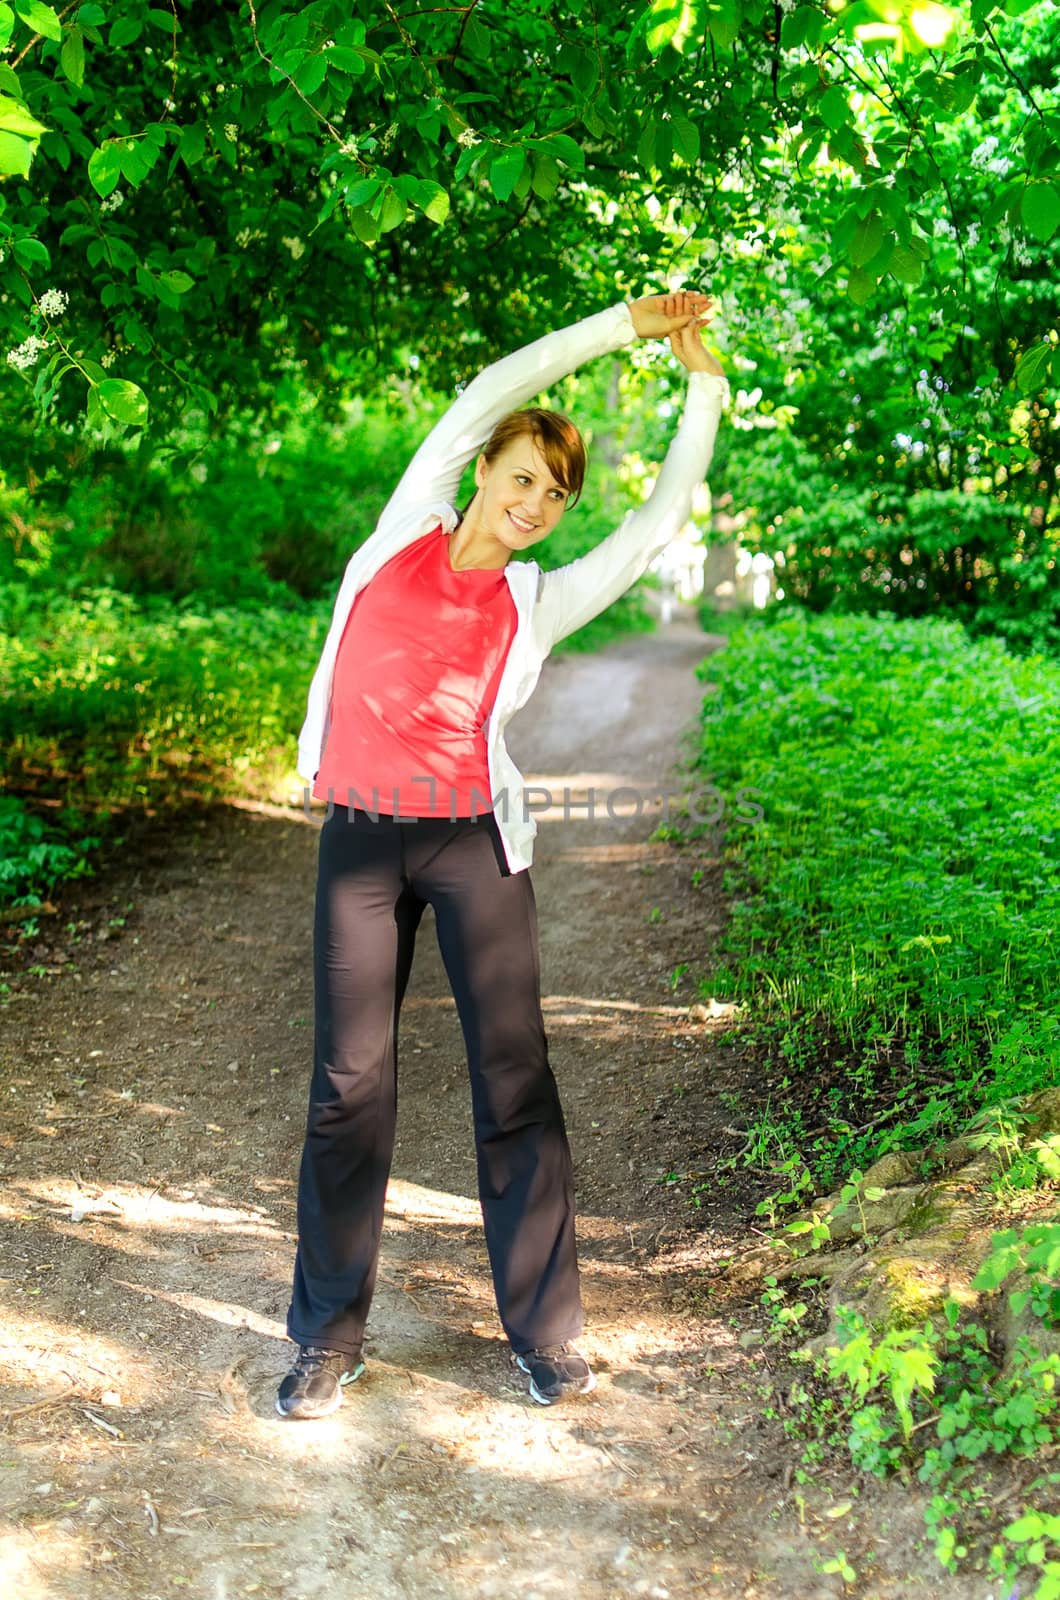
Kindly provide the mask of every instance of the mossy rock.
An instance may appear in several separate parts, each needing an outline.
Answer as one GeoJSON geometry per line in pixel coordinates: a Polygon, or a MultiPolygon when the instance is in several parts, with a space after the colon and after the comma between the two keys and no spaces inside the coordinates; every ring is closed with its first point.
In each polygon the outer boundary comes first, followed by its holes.
{"type": "Polygon", "coordinates": [[[1036,1119],[1029,1123],[1023,1136],[1022,1143],[1026,1145],[1038,1139],[1045,1139],[1060,1132],[1060,1088],[1049,1088],[1039,1092],[1026,1101],[1022,1109],[1036,1119]]]}

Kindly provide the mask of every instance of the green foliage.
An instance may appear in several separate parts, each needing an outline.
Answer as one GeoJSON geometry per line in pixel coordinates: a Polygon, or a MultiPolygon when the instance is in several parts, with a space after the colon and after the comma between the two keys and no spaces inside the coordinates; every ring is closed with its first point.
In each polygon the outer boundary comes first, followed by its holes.
{"type": "MultiPolygon", "coordinates": [[[[1012,1229],[993,1235],[991,1251],[972,1284],[977,1290],[998,1290],[1015,1272],[1027,1277],[1028,1287],[1011,1293],[1009,1299],[1013,1312],[1018,1315],[1027,1307],[1048,1326],[1060,1329],[1060,1223],[1046,1222],[1032,1224],[1019,1231],[1012,1229]]],[[[1055,1139],[1050,1146],[1055,1149],[1055,1139]]]]}
{"type": "MultiPolygon", "coordinates": [[[[894,1143],[923,1143],[978,1109],[1053,1082],[1060,1023],[1055,904],[1059,888],[1053,748],[1060,722],[1060,678],[1046,662],[1017,660],[995,642],[971,641],[953,622],[794,617],[740,632],[697,670],[711,689],[704,702],[700,771],[727,793],[741,789],[762,804],[762,820],[726,829],[726,890],[734,899],[715,968],[703,985],[751,1007],[748,1030],[808,1041],[828,1029],[871,1084],[880,1064],[901,1050],[908,1068],[888,1090],[904,1126],[872,1135],[877,1155],[894,1143]],[[929,1096],[915,1086],[919,1070],[937,1083],[929,1096]]],[[[846,1135],[847,1165],[859,1159],[846,1135]]]]}
{"type": "MultiPolygon", "coordinates": [[[[975,1536],[990,1532],[995,1510],[988,1488],[991,1462],[1051,1453],[1060,1437],[1060,1356],[1041,1356],[1026,1338],[1018,1338],[1008,1368],[1000,1368],[985,1327],[963,1318],[957,1301],[946,1299],[941,1320],[929,1319],[920,1327],[878,1334],[855,1309],[837,1308],[838,1341],[821,1356],[799,1353],[812,1377],[791,1387],[794,1411],[786,1430],[806,1440],[804,1463],[820,1461],[822,1443],[845,1433],[846,1450],[856,1469],[879,1479],[899,1472],[907,1481],[914,1475],[932,1491],[924,1513],[939,1562],[950,1572],[959,1571],[975,1536]]],[[[1057,1535],[1057,1519],[1028,1505],[1025,1514],[1007,1526],[990,1556],[991,1569],[1011,1583],[1024,1567],[1039,1567],[1048,1583],[1051,1564],[1048,1552],[1057,1535]],[[1005,1545],[1017,1547],[1020,1559],[1014,1563],[1005,1545]]],[[[1059,1478],[1052,1473],[1027,1486],[1027,1499],[1059,1478]]],[[[768,1288],[769,1310],[775,1321],[779,1315],[776,1292],[768,1288]]]]}
{"type": "Polygon", "coordinates": [[[0,904],[23,907],[37,906],[59,881],[83,876],[90,871],[88,854],[100,844],[99,833],[86,833],[84,820],[76,810],[70,809],[60,814],[53,825],[33,813],[17,797],[0,794],[0,904]]]}

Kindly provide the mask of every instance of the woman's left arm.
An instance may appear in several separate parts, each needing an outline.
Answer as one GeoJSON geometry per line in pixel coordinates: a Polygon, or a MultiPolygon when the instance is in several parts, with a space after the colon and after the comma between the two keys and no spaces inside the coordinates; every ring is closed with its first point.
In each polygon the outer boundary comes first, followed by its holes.
{"type": "Polygon", "coordinates": [[[689,370],[688,390],[680,423],[647,502],[626,516],[619,528],[578,560],[544,573],[534,620],[535,632],[544,652],[612,604],[645,572],[653,559],[679,532],[690,516],[694,489],[704,481],[711,461],[722,409],[729,396],[729,384],[717,360],[703,348],[698,326],[691,324],[670,336],[673,351],[689,370]]]}
{"type": "Polygon", "coordinates": [[[527,402],[587,361],[620,348],[640,337],[663,337],[686,325],[708,302],[706,294],[683,292],[617,304],[540,338],[483,369],[454,402],[414,455],[387,506],[387,512],[417,500],[427,502],[454,501],[464,469],[474,459],[503,415],[527,402]]]}

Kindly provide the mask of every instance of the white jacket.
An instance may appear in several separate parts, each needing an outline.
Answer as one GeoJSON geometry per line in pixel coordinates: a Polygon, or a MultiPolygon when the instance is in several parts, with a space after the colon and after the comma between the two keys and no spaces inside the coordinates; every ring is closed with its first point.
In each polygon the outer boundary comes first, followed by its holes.
{"type": "MultiPolygon", "coordinates": [[[[509,868],[513,873],[531,866],[537,822],[524,801],[524,779],[507,752],[503,734],[510,717],[528,701],[552,646],[617,600],[638,578],[689,518],[693,489],[705,479],[728,386],[725,377],[693,371],[680,424],[647,503],[629,513],[615,531],[578,560],[544,573],[533,560],[510,560],[504,569],[519,619],[486,728],[491,797],[509,868]]],[[[450,532],[459,522],[453,504],[464,468],[478,455],[498,421],[586,361],[624,346],[636,337],[629,306],[623,302],[539,339],[486,368],[466,387],[415,454],[371,535],[350,558],[336,599],[331,625],[309,690],[307,712],[298,742],[298,772],[314,782],[329,728],[333,672],[338,648],[355,596],[393,555],[441,523],[450,532]]]]}

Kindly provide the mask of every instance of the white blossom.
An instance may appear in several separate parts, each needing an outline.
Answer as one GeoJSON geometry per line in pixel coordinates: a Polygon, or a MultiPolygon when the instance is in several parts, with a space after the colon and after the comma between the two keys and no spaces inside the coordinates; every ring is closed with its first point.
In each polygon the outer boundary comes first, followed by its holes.
{"type": "Polygon", "coordinates": [[[293,260],[298,261],[305,252],[305,245],[301,238],[294,236],[292,237],[282,237],[281,242],[291,253],[293,260]]]}
{"type": "Polygon", "coordinates": [[[100,363],[104,368],[108,368],[112,365],[116,358],[116,351],[112,349],[108,349],[100,356],[100,363]]]}
{"type": "Polygon", "coordinates": [[[30,335],[24,343],[7,353],[7,362],[18,370],[24,370],[34,365],[49,342],[34,335],[30,335]]]}
{"type": "Polygon", "coordinates": [[[353,157],[357,155],[358,151],[358,144],[356,138],[351,138],[343,142],[339,148],[341,154],[348,157],[353,157]]]}
{"type": "Polygon", "coordinates": [[[110,196],[102,200],[100,204],[100,211],[105,214],[117,210],[124,202],[124,195],[120,190],[115,189],[110,196]]]}
{"type": "Polygon", "coordinates": [[[481,139],[469,125],[462,130],[457,139],[457,143],[464,148],[470,148],[480,143],[481,139]]]}
{"type": "Polygon", "coordinates": [[[225,124],[224,131],[224,135],[227,141],[233,143],[237,142],[239,130],[237,125],[233,123],[225,124]]]}
{"type": "Polygon", "coordinates": [[[970,158],[971,165],[982,170],[998,148],[999,142],[998,137],[991,135],[985,138],[973,151],[970,158]]]}
{"type": "Polygon", "coordinates": [[[48,289],[39,298],[39,308],[43,315],[49,318],[56,319],[62,315],[66,309],[69,302],[69,297],[64,291],[57,289],[48,289]]]}

